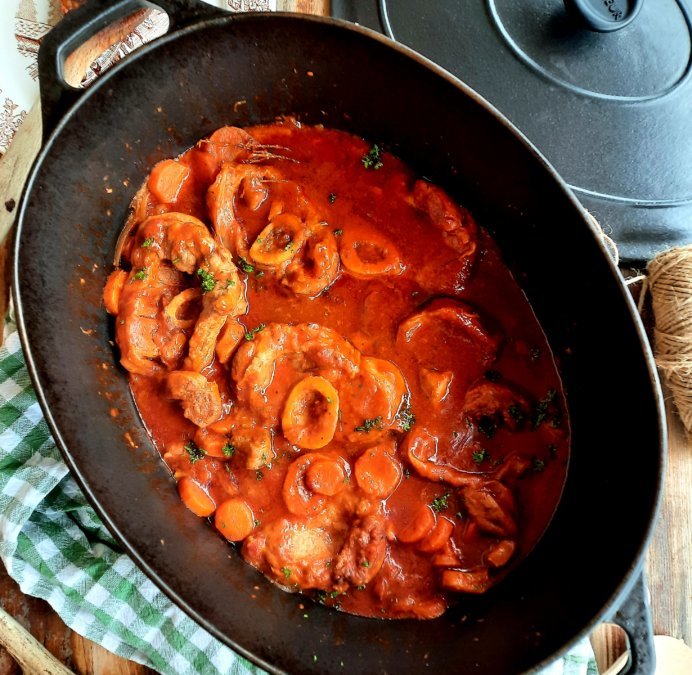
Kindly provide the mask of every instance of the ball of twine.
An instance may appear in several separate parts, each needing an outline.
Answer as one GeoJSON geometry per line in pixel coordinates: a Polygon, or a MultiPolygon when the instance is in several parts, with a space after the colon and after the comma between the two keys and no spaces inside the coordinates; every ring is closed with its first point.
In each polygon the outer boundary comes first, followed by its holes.
{"type": "Polygon", "coordinates": [[[674,398],[679,414],[688,434],[692,433],[692,245],[670,249],[658,255],[649,263],[647,284],[650,293],[655,322],[654,337],[657,365],[664,374],[674,398]]]}

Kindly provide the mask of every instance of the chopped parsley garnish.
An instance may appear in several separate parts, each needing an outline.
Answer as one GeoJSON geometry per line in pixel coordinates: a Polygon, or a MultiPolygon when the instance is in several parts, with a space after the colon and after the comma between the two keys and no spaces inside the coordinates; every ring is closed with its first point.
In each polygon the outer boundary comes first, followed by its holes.
{"type": "Polygon", "coordinates": [[[191,465],[192,464],[206,456],[206,451],[199,447],[198,447],[194,442],[190,441],[184,445],[184,449],[188,454],[191,465]]]}
{"type": "Polygon", "coordinates": [[[537,429],[541,424],[549,418],[551,405],[557,397],[557,392],[553,388],[547,392],[546,396],[535,404],[532,412],[531,421],[531,425],[533,430],[537,429]]]}
{"type": "Polygon", "coordinates": [[[146,267],[143,267],[134,274],[134,279],[140,281],[142,281],[146,279],[148,275],[148,271],[146,267]]]}
{"type": "Polygon", "coordinates": [[[264,276],[265,272],[261,270],[257,270],[256,272],[255,270],[255,276],[256,278],[260,278],[264,276]]]}
{"type": "Polygon", "coordinates": [[[341,236],[343,233],[343,229],[339,228],[335,230],[334,231],[334,235],[337,236],[341,236]]]}
{"type": "Polygon", "coordinates": [[[356,586],[356,590],[364,590],[366,587],[367,586],[363,584],[361,585],[356,586]]]}
{"type": "Polygon", "coordinates": [[[498,371],[494,370],[487,370],[484,375],[485,379],[486,379],[491,382],[497,382],[501,379],[501,375],[498,371]]]}
{"type": "Polygon", "coordinates": [[[256,470],[256,480],[259,481],[263,480],[264,476],[263,472],[260,470],[256,470]]]}
{"type": "Polygon", "coordinates": [[[358,432],[368,433],[373,429],[382,429],[382,416],[377,417],[364,420],[363,424],[354,428],[355,431],[358,432]]]}
{"type": "Polygon", "coordinates": [[[232,287],[235,286],[235,281],[230,279],[226,279],[226,288],[232,287]]]}
{"type": "Polygon", "coordinates": [[[411,474],[410,475],[410,470],[407,468],[405,468],[403,472],[404,476],[405,479],[409,479],[411,474]]]}
{"type": "Polygon", "coordinates": [[[231,457],[233,456],[235,452],[235,448],[232,444],[228,443],[227,443],[222,447],[222,452],[225,457],[231,457]]]}
{"type": "Polygon", "coordinates": [[[507,412],[512,419],[519,424],[523,422],[525,418],[524,412],[515,404],[513,404],[508,407],[507,412]]]}
{"type": "Polygon", "coordinates": [[[411,409],[409,404],[408,404],[398,412],[396,416],[400,424],[403,431],[409,431],[415,423],[416,419],[411,409]]]}
{"type": "Polygon", "coordinates": [[[485,448],[480,448],[482,449],[473,452],[472,454],[473,460],[476,464],[480,464],[484,461],[488,459],[490,455],[485,448]]]}
{"type": "Polygon", "coordinates": [[[244,272],[248,274],[255,272],[255,267],[249,263],[244,257],[240,257],[239,268],[244,272]]]}
{"type": "Polygon", "coordinates": [[[142,242],[141,247],[145,248],[149,248],[154,242],[155,240],[152,238],[147,238],[142,242]]]}
{"type": "Polygon", "coordinates": [[[263,330],[266,326],[263,322],[256,327],[250,330],[251,331],[246,331],[244,336],[246,341],[252,341],[257,333],[263,330]]]}
{"type": "Polygon", "coordinates": [[[286,567],[282,567],[281,570],[282,573],[287,580],[291,575],[291,571],[290,569],[286,567]]]}
{"type": "Polygon", "coordinates": [[[448,508],[448,502],[450,495],[449,491],[442,495],[437,497],[432,501],[431,506],[436,512],[440,513],[448,508]]]}
{"type": "Polygon", "coordinates": [[[328,197],[329,203],[332,204],[334,203],[337,197],[336,193],[330,193],[328,197]]]}
{"type": "Polygon", "coordinates": [[[539,473],[543,471],[545,467],[545,461],[539,458],[535,457],[533,459],[533,468],[536,473],[539,473]]]}
{"type": "Polygon", "coordinates": [[[361,562],[361,566],[366,567],[364,568],[369,568],[370,566],[370,562],[367,560],[363,560],[365,561],[361,562]]]}
{"type": "Polygon", "coordinates": [[[381,148],[375,143],[370,150],[362,158],[362,164],[366,169],[375,170],[380,169],[383,165],[381,157],[381,148]]]}
{"type": "Polygon", "coordinates": [[[484,416],[480,417],[477,423],[478,430],[489,439],[493,438],[497,430],[497,425],[495,421],[489,416],[484,416]]]}
{"type": "Polygon", "coordinates": [[[201,287],[204,293],[214,290],[215,284],[216,283],[213,274],[201,268],[197,269],[197,274],[201,279],[201,287]]]}
{"type": "Polygon", "coordinates": [[[261,521],[257,519],[254,519],[254,525],[255,527],[259,527],[261,525],[261,521]]]}

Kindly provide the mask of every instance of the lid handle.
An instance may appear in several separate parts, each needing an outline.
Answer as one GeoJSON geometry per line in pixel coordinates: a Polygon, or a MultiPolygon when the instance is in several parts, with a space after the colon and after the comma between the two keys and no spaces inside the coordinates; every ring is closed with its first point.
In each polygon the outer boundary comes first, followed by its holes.
{"type": "Polygon", "coordinates": [[[564,0],[564,4],[569,14],[584,28],[598,32],[612,32],[624,28],[634,20],[643,5],[644,0],[564,0]]]}

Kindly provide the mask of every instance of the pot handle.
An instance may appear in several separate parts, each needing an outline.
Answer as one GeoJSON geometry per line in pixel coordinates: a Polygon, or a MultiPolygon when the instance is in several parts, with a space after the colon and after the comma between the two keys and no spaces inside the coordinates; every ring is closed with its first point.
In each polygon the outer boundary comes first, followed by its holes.
{"type": "Polygon", "coordinates": [[[653,675],[656,661],[650,605],[643,571],[614,615],[611,621],[624,629],[627,634],[629,642],[629,661],[621,675],[653,675]]]}
{"type": "Polygon", "coordinates": [[[83,93],[84,89],[74,87],[65,82],[64,67],[67,57],[79,47],[106,27],[140,9],[157,8],[166,12],[169,19],[168,32],[196,22],[201,19],[221,16],[226,13],[199,0],[89,0],[84,5],[68,13],[42,40],[38,55],[38,68],[43,126],[43,136],[44,142],[62,117],[83,93]]]}

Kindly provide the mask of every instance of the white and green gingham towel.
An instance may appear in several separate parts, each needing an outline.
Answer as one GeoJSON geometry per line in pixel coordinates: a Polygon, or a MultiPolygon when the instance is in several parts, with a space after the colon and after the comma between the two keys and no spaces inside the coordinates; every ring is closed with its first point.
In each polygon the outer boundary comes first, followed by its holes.
{"type": "MultiPolygon", "coordinates": [[[[22,592],[47,600],[70,628],[118,655],[140,662],[166,674],[219,673],[247,674],[263,672],[219,642],[173,604],[122,551],[88,503],[70,474],[50,434],[29,379],[15,324],[9,318],[5,327],[4,343],[0,350],[0,555],[11,577],[19,583],[22,592]]],[[[542,675],[596,675],[597,671],[588,641],[584,642],[545,671],[542,675]]]]}

